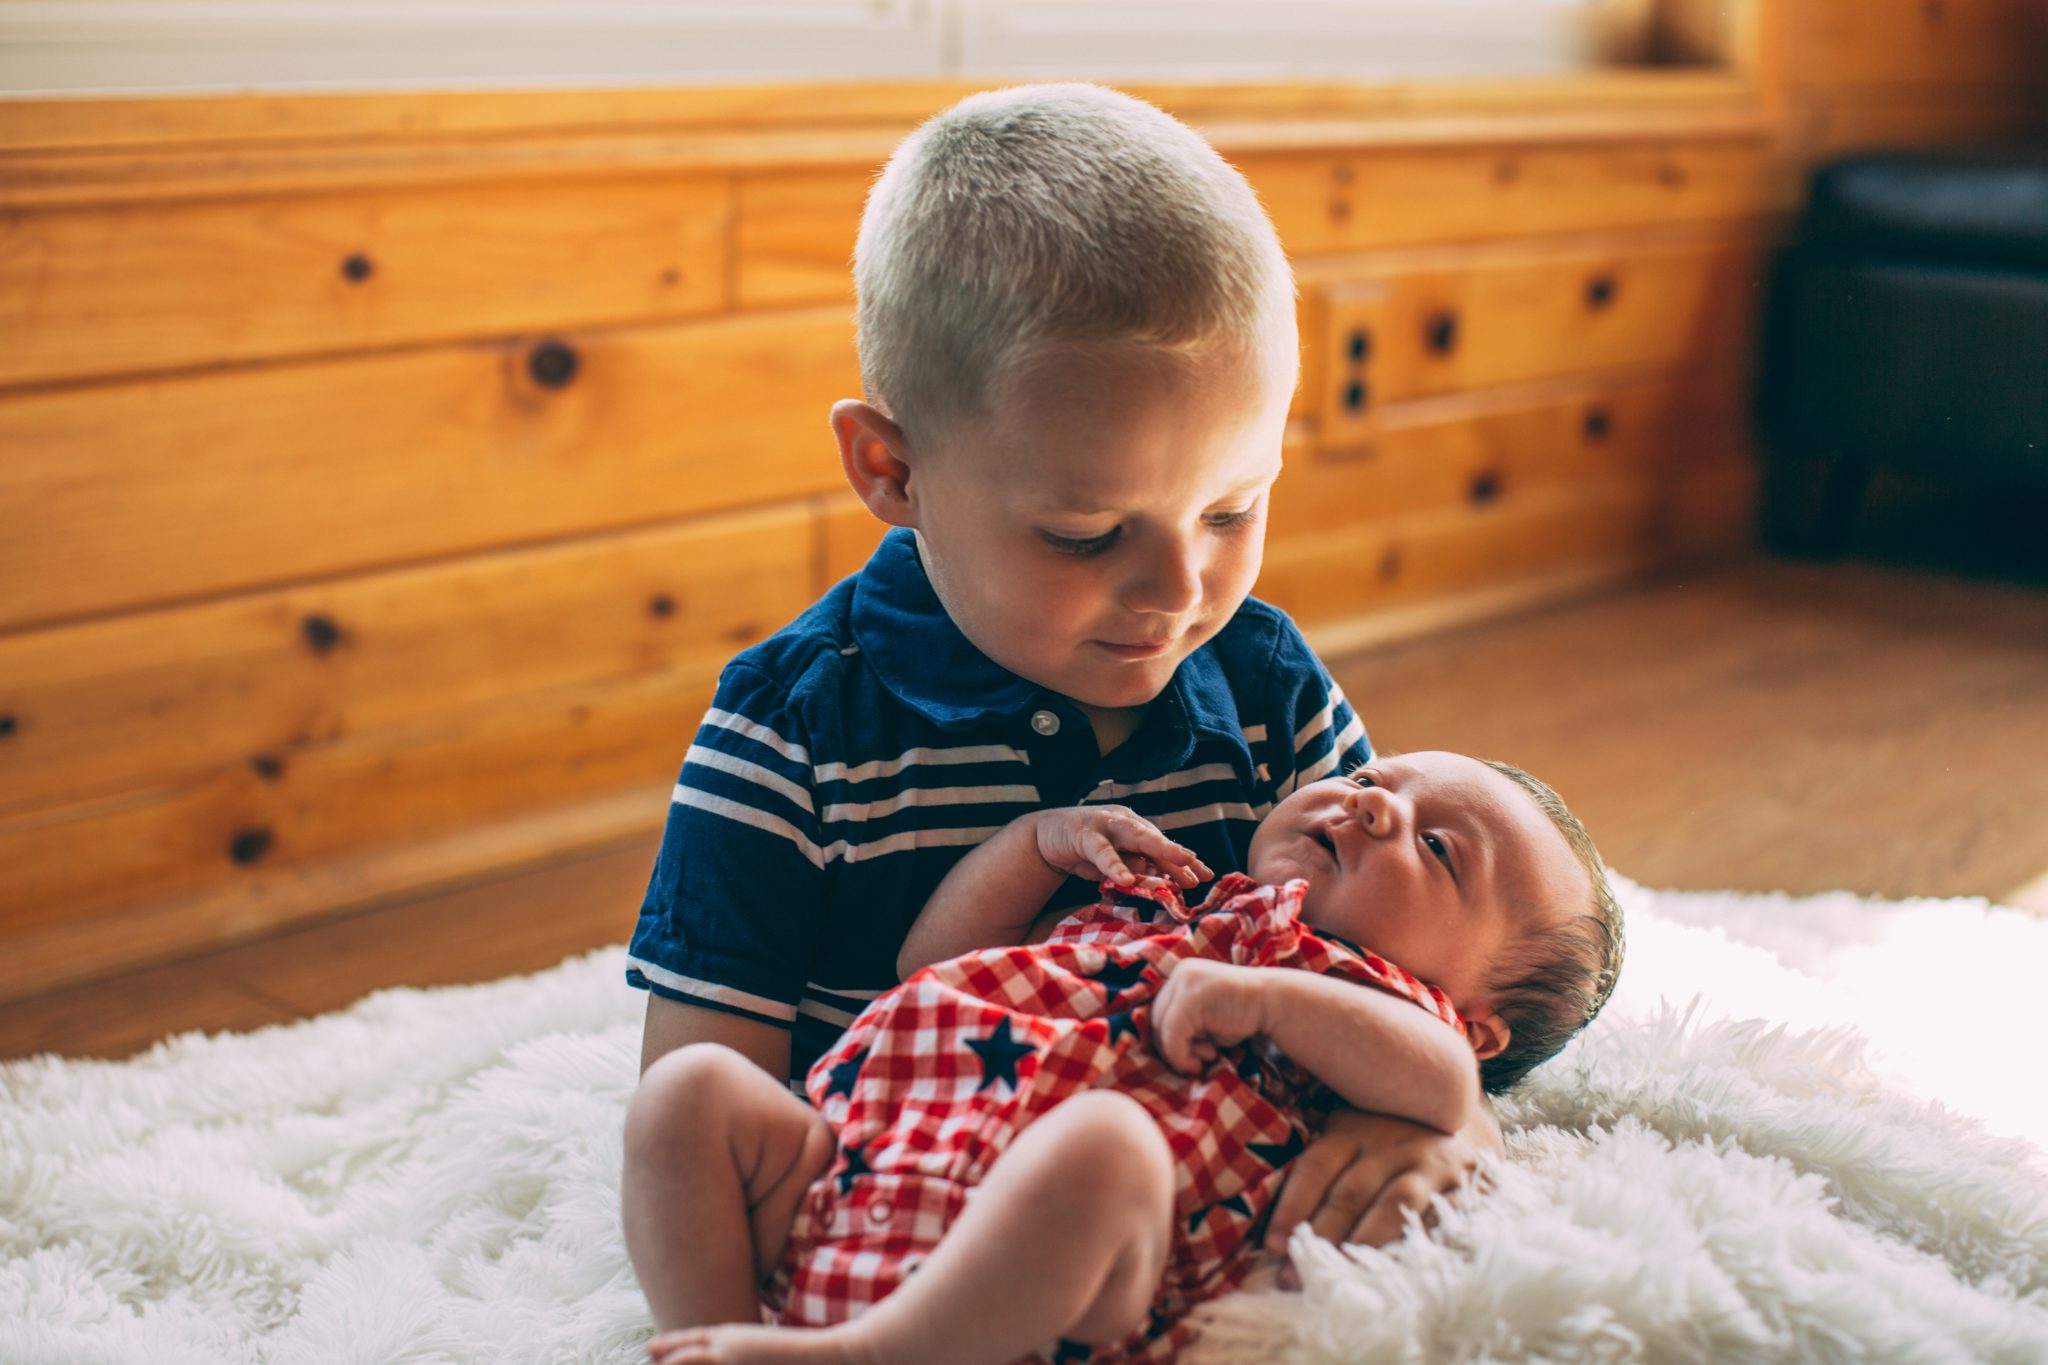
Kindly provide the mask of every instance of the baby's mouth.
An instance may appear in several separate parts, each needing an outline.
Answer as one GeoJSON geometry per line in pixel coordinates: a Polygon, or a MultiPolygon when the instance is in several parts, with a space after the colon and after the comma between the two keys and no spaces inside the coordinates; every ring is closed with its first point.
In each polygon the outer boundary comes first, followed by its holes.
{"type": "Polygon", "coordinates": [[[1325,828],[1317,828],[1311,831],[1311,836],[1324,850],[1331,858],[1333,862],[1337,860],[1337,852],[1334,842],[1325,828]]]}

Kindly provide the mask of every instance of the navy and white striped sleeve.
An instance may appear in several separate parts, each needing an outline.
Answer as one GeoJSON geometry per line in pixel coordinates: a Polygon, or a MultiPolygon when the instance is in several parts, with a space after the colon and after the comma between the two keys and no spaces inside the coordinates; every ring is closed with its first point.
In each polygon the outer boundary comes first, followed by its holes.
{"type": "Polygon", "coordinates": [[[1285,733],[1292,739],[1270,744],[1276,760],[1270,768],[1275,787],[1270,798],[1276,802],[1303,785],[1345,772],[1372,759],[1372,750],[1362,722],[1342,691],[1290,621],[1285,624],[1275,655],[1275,677],[1288,692],[1282,702],[1288,713],[1285,733]]]}
{"type": "Polygon", "coordinates": [[[628,953],[628,983],[667,997],[788,1027],[794,1020],[822,923],[825,889],[811,755],[787,687],[742,664],[727,667],[674,787],[662,845],[628,953]]]}

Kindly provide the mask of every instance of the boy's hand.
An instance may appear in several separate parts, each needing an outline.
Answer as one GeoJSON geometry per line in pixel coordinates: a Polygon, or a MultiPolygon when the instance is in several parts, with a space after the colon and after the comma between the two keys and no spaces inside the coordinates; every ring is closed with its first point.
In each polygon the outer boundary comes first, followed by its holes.
{"type": "Polygon", "coordinates": [[[1453,1194],[1488,1152],[1499,1156],[1505,1148],[1497,1122],[1483,1105],[1479,1117],[1456,1136],[1402,1119],[1339,1108],[1331,1115],[1324,1132],[1295,1162],[1274,1205],[1267,1232],[1266,1250],[1285,1255],[1288,1236],[1305,1219],[1316,1234],[1330,1241],[1382,1246],[1401,1236],[1407,1211],[1415,1211],[1428,1224],[1431,1220],[1429,1201],[1437,1194],[1453,1194]]]}
{"type": "Polygon", "coordinates": [[[1098,805],[1049,809],[1038,813],[1035,830],[1039,854],[1048,866],[1066,874],[1091,879],[1140,881],[1155,874],[1189,888],[1214,876],[1193,852],[1171,841],[1154,825],[1123,806],[1098,805]]]}
{"type": "Polygon", "coordinates": [[[1264,1012],[1269,999],[1261,969],[1199,959],[1180,961],[1156,998],[1150,1015],[1153,1049],[1169,1067],[1183,1074],[1197,1073],[1214,1062],[1222,1050],[1268,1030],[1264,1012]]]}

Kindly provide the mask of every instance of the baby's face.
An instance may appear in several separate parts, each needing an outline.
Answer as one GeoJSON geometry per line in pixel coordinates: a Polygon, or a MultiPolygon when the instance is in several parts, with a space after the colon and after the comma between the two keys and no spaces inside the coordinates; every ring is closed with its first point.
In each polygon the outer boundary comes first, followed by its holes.
{"type": "Polygon", "coordinates": [[[1282,434],[1295,373],[1291,318],[1284,337],[1258,359],[1176,356],[1129,346],[1081,348],[1050,358],[1002,386],[993,417],[976,429],[952,432],[938,449],[915,461],[908,486],[927,569],[949,614],[976,646],[1010,671],[1090,708],[1139,707],[1160,693],[1180,663],[1221,629],[1244,600],[1261,565],[1267,492],[1280,471],[1282,434]]]}
{"type": "Polygon", "coordinates": [[[1277,805],[1254,834],[1248,858],[1250,875],[1266,883],[1304,877],[1309,883],[1302,918],[1309,924],[1369,949],[1443,990],[1468,1018],[1487,1009],[1483,988],[1487,967],[1503,949],[1534,929],[1563,921],[1592,897],[1588,878],[1562,835],[1526,792],[1503,775],[1464,755],[1425,751],[1375,761],[1348,777],[1326,779],[1301,788],[1277,805]]]}

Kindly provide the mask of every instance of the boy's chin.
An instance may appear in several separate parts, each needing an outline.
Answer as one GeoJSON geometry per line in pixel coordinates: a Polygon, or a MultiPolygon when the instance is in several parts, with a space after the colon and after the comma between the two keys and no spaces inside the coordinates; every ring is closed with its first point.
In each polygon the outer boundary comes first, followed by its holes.
{"type": "Polygon", "coordinates": [[[1146,706],[1162,693],[1173,676],[1174,668],[1169,666],[1156,669],[1132,669],[1128,675],[1106,679],[1095,675],[1079,681],[1072,690],[1060,689],[1072,700],[1084,706],[1104,710],[1120,710],[1146,706]]]}

